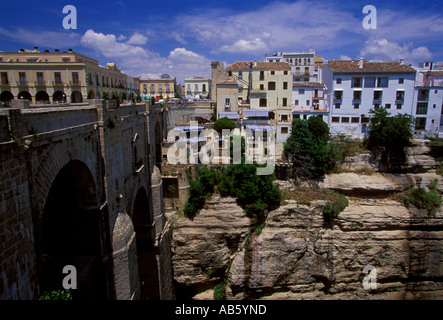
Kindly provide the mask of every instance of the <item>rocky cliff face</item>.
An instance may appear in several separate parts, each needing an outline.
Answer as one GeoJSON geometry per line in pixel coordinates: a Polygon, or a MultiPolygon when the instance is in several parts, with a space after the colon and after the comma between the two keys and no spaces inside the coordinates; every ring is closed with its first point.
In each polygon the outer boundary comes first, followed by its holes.
{"type": "MultiPolygon", "coordinates": [[[[293,200],[286,201],[280,208],[269,213],[264,224],[258,225],[257,221],[246,216],[234,199],[213,197],[193,221],[178,215],[173,215],[172,260],[177,298],[214,299],[214,286],[221,283],[228,299],[443,299],[443,211],[440,207],[434,217],[413,208],[407,208],[389,197],[391,193],[405,190],[415,184],[416,173],[398,176],[375,173],[367,177],[353,173],[326,176],[321,186],[339,191],[348,195],[349,206],[334,219],[332,226],[325,222],[322,211],[326,201],[316,200],[307,205],[293,200]],[[376,282],[376,287],[365,288],[364,284],[369,274],[376,282]],[[369,273],[365,268],[376,268],[369,273]]],[[[441,192],[442,177],[432,172],[421,173],[422,183],[438,179],[437,190],[441,192]]]]}

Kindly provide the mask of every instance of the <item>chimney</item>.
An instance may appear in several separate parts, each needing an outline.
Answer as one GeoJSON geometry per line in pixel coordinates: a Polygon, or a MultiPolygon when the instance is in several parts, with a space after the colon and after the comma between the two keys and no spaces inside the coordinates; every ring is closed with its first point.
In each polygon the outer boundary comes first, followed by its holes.
{"type": "Polygon", "coordinates": [[[361,57],[358,62],[359,68],[362,69],[363,67],[363,58],[361,57]]]}
{"type": "Polygon", "coordinates": [[[254,60],[254,65],[256,68],[257,64],[257,60],[254,60]]]}
{"type": "Polygon", "coordinates": [[[54,49],[56,50],[54,51],[58,53],[59,51],[59,49],[54,49]]]}
{"type": "Polygon", "coordinates": [[[400,61],[400,65],[404,65],[404,58],[401,58],[400,61]]]}
{"type": "Polygon", "coordinates": [[[73,52],[73,49],[72,50],[71,48],[67,50],[71,53],[73,52]]]}

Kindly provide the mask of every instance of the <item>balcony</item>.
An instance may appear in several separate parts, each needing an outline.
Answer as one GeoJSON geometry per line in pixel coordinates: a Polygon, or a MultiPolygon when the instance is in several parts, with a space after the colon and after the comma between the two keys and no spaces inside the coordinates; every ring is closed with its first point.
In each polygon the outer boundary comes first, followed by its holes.
{"type": "Polygon", "coordinates": [[[55,86],[63,86],[64,82],[63,84],[63,81],[52,81],[52,85],[55,86]]]}
{"type": "Polygon", "coordinates": [[[81,85],[80,81],[70,81],[70,86],[81,86],[81,85]]]}
{"type": "Polygon", "coordinates": [[[25,80],[21,80],[23,81],[17,81],[17,86],[28,86],[29,85],[27,81],[25,80]]]}

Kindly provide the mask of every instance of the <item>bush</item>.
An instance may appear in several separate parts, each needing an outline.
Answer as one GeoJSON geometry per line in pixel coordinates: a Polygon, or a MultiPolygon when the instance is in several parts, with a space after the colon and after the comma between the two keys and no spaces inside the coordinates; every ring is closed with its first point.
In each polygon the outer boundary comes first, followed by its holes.
{"type": "Polygon", "coordinates": [[[231,120],[226,117],[224,117],[214,122],[213,129],[217,131],[218,133],[222,133],[223,128],[224,129],[228,129],[231,130],[235,128],[236,128],[236,126],[235,122],[231,120]]]}
{"type": "Polygon", "coordinates": [[[72,295],[70,291],[68,290],[56,290],[49,293],[48,292],[44,292],[38,299],[39,300],[72,300],[72,295]]]}
{"type": "Polygon", "coordinates": [[[410,189],[403,194],[399,198],[400,202],[404,204],[407,208],[410,204],[417,208],[425,210],[430,215],[434,215],[436,211],[435,209],[441,205],[442,201],[442,197],[433,190],[430,190],[428,193],[423,187],[414,188],[410,189]]]}

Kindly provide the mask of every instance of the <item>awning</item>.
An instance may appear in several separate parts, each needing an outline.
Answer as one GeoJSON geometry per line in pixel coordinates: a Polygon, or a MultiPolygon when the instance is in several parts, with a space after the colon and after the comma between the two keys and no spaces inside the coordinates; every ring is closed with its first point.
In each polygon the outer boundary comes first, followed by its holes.
{"type": "Polygon", "coordinates": [[[274,126],[266,125],[246,125],[246,129],[248,130],[257,131],[275,131],[275,127],[274,126]]]}
{"type": "Polygon", "coordinates": [[[211,117],[211,114],[192,114],[187,116],[191,117],[195,117],[193,118],[202,117],[211,117]]]}
{"type": "Polygon", "coordinates": [[[269,111],[267,110],[243,110],[243,117],[269,117],[269,111]]]}
{"type": "Polygon", "coordinates": [[[238,113],[239,112],[219,112],[219,119],[226,117],[229,119],[239,119],[240,117],[238,113]]]}

